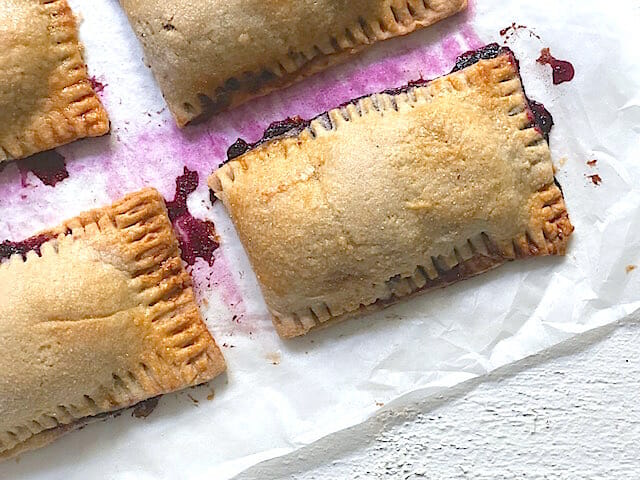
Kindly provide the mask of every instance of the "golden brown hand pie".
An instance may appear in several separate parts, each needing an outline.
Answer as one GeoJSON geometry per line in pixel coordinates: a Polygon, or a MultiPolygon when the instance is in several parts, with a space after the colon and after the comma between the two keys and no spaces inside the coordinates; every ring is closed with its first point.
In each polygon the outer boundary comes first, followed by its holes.
{"type": "Polygon", "coordinates": [[[106,113],[92,88],[82,56],[82,49],[78,41],[76,20],[65,0],[1,0],[0,8],[0,161],[21,158],[71,142],[80,138],[103,135],[109,131],[109,122],[106,113]]]}
{"type": "MultiPolygon", "coordinates": [[[[572,230],[560,188],[556,187],[549,147],[529,107],[512,53],[495,45],[477,56],[488,58],[434,81],[362,98],[306,123],[293,122],[292,131],[277,125],[280,135],[270,140],[266,139],[220,168],[209,178],[209,185],[226,206],[254,268],[278,332],[285,338],[300,335],[327,322],[381,307],[413,293],[445,285],[476,275],[515,258],[563,253],[572,230]]],[[[229,151],[235,155],[248,147],[240,143],[229,151]]]]}
{"type": "Polygon", "coordinates": [[[224,359],[199,314],[189,276],[181,262],[178,246],[162,198],[154,189],[147,189],[128,196],[111,206],[82,214],[57,228],[20,243],[0,243],[0,426],[0,460],[43,445],[97,415],[128,407],[151,397],[211,380],[225,369],[224,359]]]}
{"type": "Polygon", "coordinates": [[[214,112],[243,103],[249,99],[286,86],[347,58],[354,53],[375,42],[406,34],[439,21],[465,8],[466,0],[185,0],[120,0],[145,50],[147,61],[152,69],[178,125],[183,126],[205,112],[214,112]]]}

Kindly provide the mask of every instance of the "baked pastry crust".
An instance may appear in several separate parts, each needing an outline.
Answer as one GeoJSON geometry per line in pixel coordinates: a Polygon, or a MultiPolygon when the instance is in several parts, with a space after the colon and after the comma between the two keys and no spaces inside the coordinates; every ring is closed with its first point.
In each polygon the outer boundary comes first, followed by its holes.
{"type": "Polygon", "coordinates": [[[436,80],[390,93],[374,94],[328,112],[302,128],[261,144],[221,167],[209,178],[209,185],[228,210],[251,261],[279,334],[285,338],[300,335],[323,324],[387,305],[407,295],[442,286],[476,275],[515,258],[564,253],[572,230],[561,191],[554,181],[550,150],[540,129],[535,125],[512,53],[503,53],[436,80]]]}
{"type": "Polygon", "coordinates": [[[226,362],[199,314],[190,279],[181,262],[178,246],[161,196],[151,188],[128,196],[108,207],[84,213],[37,238],[51,238],[36,250],[11,256],[0,265],[0,460],[40,446],[104,413],[128,407],[151,397],[208,381],[224,371],[226,362]]]}
{"type": "Polygon", "coordinates": [[[81,138],[103,135],[109,131],[109,121],[106,113],[92,87],[82,56],[82,49],[78,40],[76,19],[65,0],[4,0],[0,5],[0,107],[0,161],[18,159],[74,141],[81,138]]]}
{"type": "Polygon", "coordinates": [[[379,41],[406,34],[439,21],[465,8],[468,0],[307,0],[285,1],[243,0],[120,0],[145,50],[147,61],[152,69],[178,125],[183,126],[201,115],[229,108],[288,85],[346,59],[366,46],[379,41]]]}

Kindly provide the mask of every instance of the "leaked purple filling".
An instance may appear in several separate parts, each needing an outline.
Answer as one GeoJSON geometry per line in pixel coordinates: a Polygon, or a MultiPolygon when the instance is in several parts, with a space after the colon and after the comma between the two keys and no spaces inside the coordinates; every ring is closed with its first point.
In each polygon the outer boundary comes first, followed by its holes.
{"type": "MultiPolygon", "coordinates": [[[[263,144],[273,140],[297,135],[310,125],[311,121],[315,119],[326,117],[326,112],[310,120],[305,120],[298,116],[272,123],[265,131],[261,139],[254,143],[249,143],[242,139],[238,139],[228,150],[226,163],[263,144]]],[[[510,48],[501,46],[496,43],[492,43],[480,49],[467,52],[459,56],[451,73],[467,68],[481,61],[496,58],[501,55],[508,55],[511,61],[519,72],[519,62],[510,48]]],[[[551,129],[554,123],[551,115],[542,104],[531,100],[526,97],[528,103],[530,120],[543,135],[548,142],[551,129]]],[[[393,95],[404,93],[416,87],[428,84],[431,80],[419,79],[397,88],[384,90],[382,93],[393,95]]],[[[339,106],[343,107],[356,103],[361,99],[370,96],[366,95],[351,100],[339,106]]]]}
{"type": "Polygon", "coordinates": [[[17,242],[6,240],[0,243],[0,261],[10,258],[12,255],[17,254],[21,256],[25,260],[28,252],[33,251],[37,253],[37,255],[41,255],[41,247],[47,242],[57,237],[53,234],[43,233],[17,242]]]}
{"type": "Polygon", "coordinates": [[[473,65],[482,60],[487,60],[492,59],[504,54],[509,54],[515,61],[515,57],[510,48],[501,46],[496,43],[491,43],[479,49],[466,52],[462,54],[457,58],[456,63],[451,73],[453,73],[473,65]]]}
{"type": "Polygon", "coordinates": [[[527,98],[530,114],[533,115],[533,120],[538,128],[545,138],[548,144],[549,142],[549,136],[554,125],[554,121],[551,113],[547,110],[543,104],[527,98]]]}
{"type": "Polygon", "coordinates": [[[571,81],[575,76],[575,68],[571,62],[560,60],[551,55],[549,48],[543,48],[537,62],[542,65],[548,65],[552,67],[553,84],[556,85],[571,81]]]}
{"type": "Polygon", "coordinates": [[[311,120],[305,120],[298,116],[290,117],[283,120],[274,122],[269,125],[265,131],[261,139],[256,142],[251,144],[240,138],[235,143],[231,145],[227,151],[227,161],[232,160],[261,145],[272,140],[297,135],[310,125],[311,120]]]}
{"type": "Polygon", "coordinates": [[[17,165],[21,175],[23,187],[27,185],[27,175],[30,171],[46,185],[54,187],[58,183],[69,177],[69,173],[66,167],[65,157],[54,150],[39,153],[25,159],[17,161],[17,165]]]}
{"type": "Polygon", "coordinates": [[[187,201],[188,196],[196,190],[199,182],[198,172],[192,171],[185,167],[183,175],[176,178],[176,191],[174,200],[166,202],[168,213],[177,235],[183,259],[188,265],[194,265],[197,258],[202,258],[211,266],[214,262],[214,252],[219,246],[218,238],[216,234],[214,224],[209,221],[197,219],[188,211],[187,201]]]}

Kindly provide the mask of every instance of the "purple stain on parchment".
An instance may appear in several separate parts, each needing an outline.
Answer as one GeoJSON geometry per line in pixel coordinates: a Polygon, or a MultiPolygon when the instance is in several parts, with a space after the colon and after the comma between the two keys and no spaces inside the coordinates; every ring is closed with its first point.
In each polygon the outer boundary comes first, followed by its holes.
{"type": "Polygon", "coordinates": [[[461,47],[455,35],[447,35],[442,41],[442,49],[445,54],[447,58],[455,56],[456,57],[460,55],[461,51],[461,47]]]}

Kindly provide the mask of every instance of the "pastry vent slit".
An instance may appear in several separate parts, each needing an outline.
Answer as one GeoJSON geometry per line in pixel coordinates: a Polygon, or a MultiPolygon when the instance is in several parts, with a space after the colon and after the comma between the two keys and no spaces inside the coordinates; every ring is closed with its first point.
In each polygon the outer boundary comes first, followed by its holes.
{"type": "Polygon", "coordinates": [[[350,46],[357,44],[358,42],[355,37],[355,36],[352,31],[352,28],[346,28],[345,33],[346,39],[350,46]]]}
{"type": "Polygon", "coordinates": [[[291,319],[296,326],[297,327],[301,329],[304,329],[304,326],[301,320],[300,319],[298,314],[294,312],[294,313],[291,314],[291,319]]]}
{"type": "Polygon", "coordinates": [[[355,109],[358,116],[359,117],[363,117],[365,114],[362,104],[362,101],[358,101],[353,104],[353,108],[355,109]]]}
{"type": "Polygon", "coordinates": [[[198,363],[204,358],[208,357],[208,353],[206,349],[205,349],[192,356],[186,360],[185,364],[190,365],[194,365],[198,363]]]}
{"type": "Polygon", "coordinates": [[[156,377],[152,369],[148,366],[146,362],[140,362],[139,367],[148,380],[153,384],[153,389],[161,390],[160,389],[160,383],[156,377]]]}
{"type": "Polygon", "coordinates": [[[393,109],[393,110],[398,111],[399,111],[399,108],[396,96],[395,95],[392,95],[388,96],[390,102],[393,109]]]}
{"type": "Polygon", "coordinates": [[[317,118],[318,122],[328,131],[331,131],[335,129],[335,126],[329,114],[328,113],[324,113],[318,117],[317,118]]]}
{"type": "Polygon", "coordinates": [[[130,390],[128,386],[124,381],[121,376],[113,372],[112,377],[115,388],[120,389],[124,392],[126,396],[129,396],[129,390],[130,390]]]}
{"type": "Polygon", "coordinates": [[[83,397],[86,403],[87,407],[91,410],[96,411],[100,409],[94,399],[90,396],[85,394],[83,397]]]}
{"type": "Polygon", "coordinates": [[[418,265],[416,268],[416,272],[417,271],[423,276],[427,279],[431,278],[430,277],[428,273],[422,265],[418,265]]]}
{"type": "Polygon", "coordinates": [[[462,255],[457,247],[454,247],[453,252],[456,260],[458,264],[462,264],[465,261],[462,255]]]}
{"type": "Polygon", "coordinates": [[[187,349],[197,344],[199,339],[199,335],[195,334],[190,336],[185,334],[185,338],[174,346],[178,349],[187,349]]]}
{"type": "Polygon", "coordinates": [[[337,39],[334,35],[330,39],[330,44],[334,52],[337,52],[341,50],[341,48],[337,39]]]}
{"type": "Polygon", "coordinates": [[[316,325],[320,325],[322,323],[320,319],[316,313],[312,308],[309,308],[310,315],[316,325]]]}
{"type": "Polygon", "coordinates": [[[370,99],[372,104],[375,111],[380,112],[382,108],[380,103],[379,96],[378,94],[375,94],[370,97],[370,99]]]}
{"type": "Polygon", "coordinates": [[[193,325],[189,322],[183,322],[178,324],[175,327],[169,331],[169,335],[171,336],[175,336],[183,333],[189,330],[193,325]]]}
{"type": "Polygon", "coordinates": [[[400,18],[397,12],[395,7],[392,5],[390,5],[390,10],[393,16],[395,23],[401,23],[400,18]]]}
{"type": "Polygon", "coordinates": [[[375,38],[375,35],[373,31],[370,26],[370,23],[366,21],[364,17],[359,17],[358,20],[358,25],[361,30],[366,38],[366,41],[369,41],[375,38]]]}
{"type": "Polygon", "coordinates": [[[508,115],[512,117],[524,112],[525,109],[523,105],[518,105],[514,107],[508,112],[508,115]]]}

